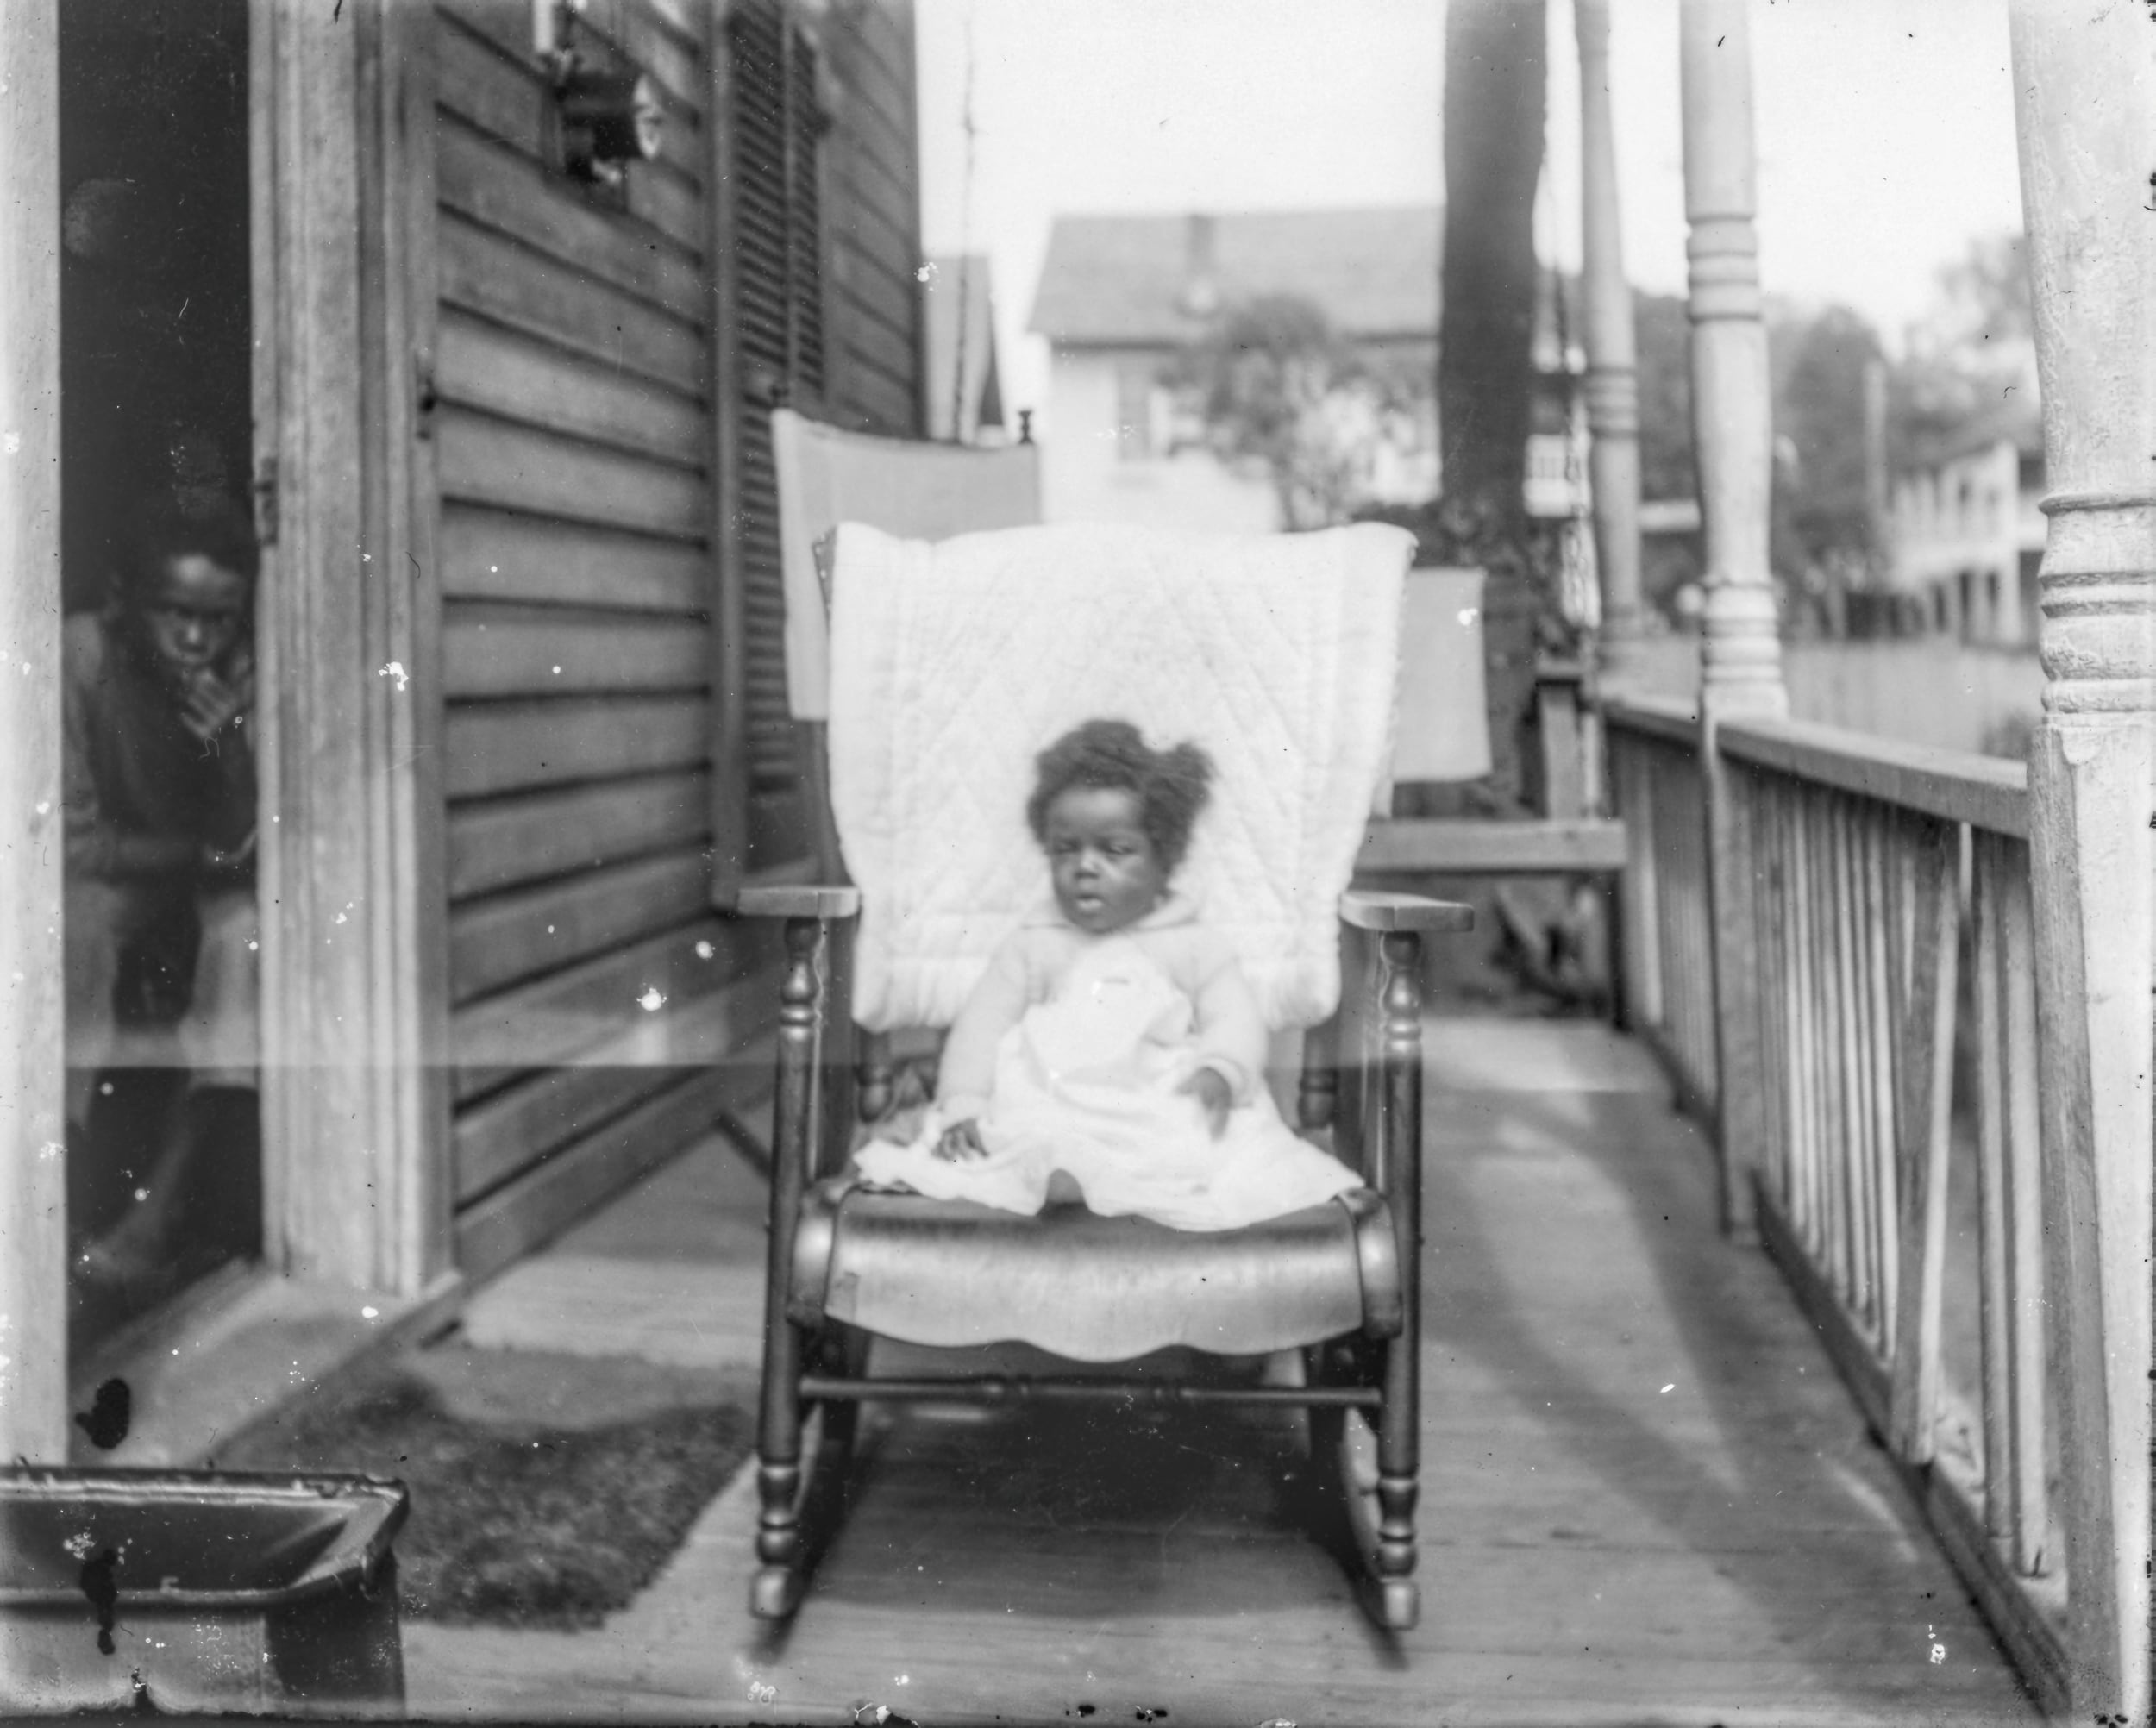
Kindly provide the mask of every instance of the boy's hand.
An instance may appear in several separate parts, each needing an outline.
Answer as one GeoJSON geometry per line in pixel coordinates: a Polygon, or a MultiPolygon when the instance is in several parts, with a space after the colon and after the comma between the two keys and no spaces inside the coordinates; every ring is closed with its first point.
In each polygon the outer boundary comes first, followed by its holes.
{"type": "Polygon", "coordinates": [[[981,1137],[976,1119],[968,1118],[951,1125],[943,1131],[934,1149],[934,1155],[942,1161],[956,1162],[982,1159],[989,1155],[981,1137]]]}
{"type": "Polygon", "coordinates": [[[253,676],[251,665],[243,665],[229,684],[213,672],[204,671],[191,681],[180,706],[181,722],[193,736],[205,743],[214,739],[253,705],[253,676]]]}
{"type": "Polygon", "coordinates": [[[237,880],[251,864],[256,848],[256,833],[251,830],[241,842],[229,849],[221,848],[209,842],[204,842],[198,851],[197,863],[198,873],[214,881],[237,880]]]}
{"type": "Polygon", "coordinates": [[[1233,1100],[1229,1083],[1216,1069],[1200,1067],[1180,1088],[1182,1092],[1194,1095],[1206,1116],[1213,1137],[1219,1139],[1224,1132],[1233,1100]]]}

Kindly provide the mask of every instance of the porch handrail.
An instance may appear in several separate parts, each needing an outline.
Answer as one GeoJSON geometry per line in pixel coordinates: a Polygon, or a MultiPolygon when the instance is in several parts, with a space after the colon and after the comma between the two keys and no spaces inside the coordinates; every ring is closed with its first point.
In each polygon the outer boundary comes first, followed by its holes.
{"type": "Polygon", "coordinates": [[[1684,698],[1642,692],[1604,698],[1600,707],[1606,724],[1623,727],[1632,731],[1695,746],[1699,740],[1702,723],[1695,704],[1684,698]]]}
{"type": "MultiPolygon", "coordinates": [[[[1744,1049],[1760,1101],[1759,1143],[1734,1149],[1754,1194],[1759,1233],[2031,1687],[2053,1709],[2066,1699],[2071,1637],[2063,1555],[2078,1533],[2050,1479],[2046,1456],[2075,1447],[2048,1395],[2047,1375],[2075,1364],[2051,1298],[2040,1134],[2027,769],[2019,764],[1785,719],[1728,717],[1711,735],[1730,809],[1725,865],[1750,884],[1751,1026],[1722,1026],[1713,999],[1712,917],[1689,884],[1720,878],[1696,860],[1708,782],[1699,723],[1682,702],[1633,698],[1604,704],[1613,792],[1633,848],[1620,943],[1626,1011],[1695,1101],[1729,1078],[1700,1067],[1715,1049],[1744,1049]],[[1950,1176],[1965,1171],[1976,1199],[1975,1343],[1963,1388],[1951,1384],[1947,1287],[1950,1176]],[[1958,1030],[1973,1051],[1957,1080],[1958,1030]],[[1719,1035],[1703,1047],[1695,1029],[1702,1019],[1719,1035]]],[[[2067,1456],[2067,1471],[2109,1468],[2107,1457],[2067,1456]]]]}
{"type": "Polygon", "coordinates": [[[2028,838],[2028,770],[2023,763],[1865,735],[1821,723],[1787,719],[1732,719],[1718,727],[1718,750],[1723,755],[1934,817],[2024,841],[2028,838]]]}
{"type": "Polygon", "coordinates": [[[1601,705],[1614,807],[1621,813],[1627,861],[1620,882],[1617,998],[1622,1024],[1655,1048],[1677,1082],[1686,1109],[1711,1119],[1718,1088],[1705,787],[1701,757],[1702,723],[1689,703],[1651,695],[1605,698],[1601,705]]]}

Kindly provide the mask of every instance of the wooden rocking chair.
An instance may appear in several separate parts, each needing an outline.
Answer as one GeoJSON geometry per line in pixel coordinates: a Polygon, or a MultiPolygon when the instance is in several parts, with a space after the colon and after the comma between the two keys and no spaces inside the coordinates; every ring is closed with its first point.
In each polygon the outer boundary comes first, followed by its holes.
{"type": "MultiPolygon", "coordinates": [[[[849,850],[859,886],[749,887],[738,911],[785,920],[759,1454],[760,1518],[750,1606],[761,1618],[790,1617],[840,1516],[859,1405],[865,1400],[995,1403],[1088,1398],[1186,1406],[1221,1402],[1307,1408],[1316,1477],[1333,1485],[1313,1499],[1320,1537],[1346,1558],[1365,1612],[1380,1627],[1401,1631],[1415,1624],[1421,1106],[1420,944],[1424,933],[1468,929],[1470,910],[1407,895],[1346,891],[1337,895],[1340,988],[1307,1020],[1297,1114],[1368,1186],[1338,1200],[1244,1229],[1200,1234],[1060,1206],[1031,1217],[855,1186],[845,1170],[856,1122],[879,1117],[892,1096],[888,1000],[875,1033],[856,1026],[856,983],[865,977],[863,915],[878,916],[878,882],[849,850]],[[874,1338],[932,1346],[1031,1345],[1072,1366],[1068,1374],[877,1377],[868,1356],[874,1338]],[[1132,1373],[1128,1365],[1175,1345],[1239,1358],[1300,1354],[1302,1385],[1228,1384],[1132,1373]],[[1352,1466],[1351,1417],[1366,1421],[1376,1437],[1375,1489],[1352,1466]]],[[[1168,737],[1208,673],[1201,652],[1176,667],[1178,709],[1166,719],[1116,704],[1150,731],[1168,737]]],[[[1397,641],[1388,624],[1384,661],[1352,668],[1381,706],[1391,701],[1397,641]]],[[[999,744],[1027,772],[1032,754],[1047,742],[1016,715],[999,744]]],[[[1351,804],[1337,877],[1344,887],[1362,824],[1351,804]]],[[[1398,570],[1372,590],[1397,611],[1398,570]]],[[[837,582],[843,613],[850,542],[842,537],[837,582]]],[[[1245,620],[1250,630],[1279,629],[1278,611],[1245,620]]],[[[1374,784],[1348,792],[1367,811],[1374,784]]]]}

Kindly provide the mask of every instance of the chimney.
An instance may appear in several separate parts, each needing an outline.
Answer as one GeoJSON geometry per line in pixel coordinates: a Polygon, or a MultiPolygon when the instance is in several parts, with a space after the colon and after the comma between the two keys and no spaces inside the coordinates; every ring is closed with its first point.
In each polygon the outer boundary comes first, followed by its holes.
{"type": "Polygon", "coordinates": [[[1179,311],[1199,321],[1212,317],[1219,310],[1220,296],[1217,279],[1216,243],[1216,220],[1212,215],[1194,213],[1187,218],[1184,287],[1177,303],[1179,311]]]}

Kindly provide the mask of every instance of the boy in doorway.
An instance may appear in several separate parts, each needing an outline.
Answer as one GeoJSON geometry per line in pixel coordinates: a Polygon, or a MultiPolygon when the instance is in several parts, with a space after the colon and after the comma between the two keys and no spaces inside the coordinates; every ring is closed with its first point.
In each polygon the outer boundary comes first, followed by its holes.
{"type": "Polygon", "coordinates": [[[254,1114],[258,1055],[254,873],[257,798],[253,745],[253,600],[258,555],[249,523],[227,502],[154,507],[128,535],[109,606],[67,619],[63,632],[63,787],[66,843],[65,937],[71,1139],[92,1159],[80,1183],[74,1271],[86,1285],[178,1281],[194,1265],[254,1251],[260,1224],[254,1114]],[[106,1068],[184,1070],[181,1102],[141,1147],[91,1153],[86,1133],[92,1091],[106,1068]],[[109,1228],[90,1200],[97,1176],[116,1177],[123,1198],[109,1228]]]}

